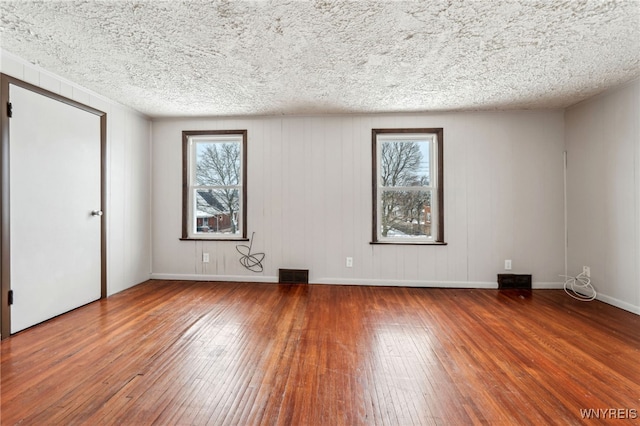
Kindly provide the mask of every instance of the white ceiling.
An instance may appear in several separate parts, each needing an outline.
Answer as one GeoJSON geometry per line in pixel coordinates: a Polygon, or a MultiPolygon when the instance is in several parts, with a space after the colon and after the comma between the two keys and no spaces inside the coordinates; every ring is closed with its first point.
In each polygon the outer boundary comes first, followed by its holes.
{"type": "Polygon", "coordinates": [[[0,0],[0,47],[70,80],[153,117],[172,116],[392,112],[542,108],[563,108],[640,75],[640,0],[602,0],[350,1],[50,1],[44,2],[0,0]]]}

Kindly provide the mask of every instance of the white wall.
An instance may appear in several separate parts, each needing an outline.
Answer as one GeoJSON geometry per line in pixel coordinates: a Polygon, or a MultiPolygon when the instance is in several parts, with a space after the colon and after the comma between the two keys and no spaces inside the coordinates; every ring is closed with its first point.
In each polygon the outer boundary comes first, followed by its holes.
{"type": "Polygon", "coordinates": [[[515,273],[532,273],[535,287],[558,287],[564,267],[563,208],[563,171],[564,123],[562,111],[537,112],[446,113],[438,114],[231,118],[227,119],[160,119],[153,122],[152,174],[153,178],[153,277],[226,280],[277,281],[278,268],[309,268],[311,283],[330,283],[391,285],[497,287],[496,274],[504,271],[504,259],[512,259],[515,273]],[[371,128],[444,127],[445,183],[445,246],[407,246],[371,245],[371,128]],[[181,241],[181,131],[212,129],[248,129],[248,234],[255,232],[254,250],[266,253],[265,272],[258,274],[242,269],[234,242],[181,241]],[[201,263],[201,252],[211,253],[211,264],[201,263]],[[354,268],[345,268],[345,256],[354,257],[354,268]]]}
{"type": "Polygon", "coordinates": [[[107,113],[107,136],[108,198],[106,211],[108,220],[107,287],[109,295],[130,287],[148,279],[150,275],[151,254],[150,231],[150,194],[151,190],[150,173],[150,145],[151,123],[146,117],[132,110],[115,103],[29,63],[5,51],[0,51],[0,71],[6,74],[103,111],[107,113]]]}
{"type": "Polygon", "coordinates": [[[640,126],[640,79],[636,81],[579,104],[567,110],[565,115],[568,164],[569,274],[575,275],[582,271],[582,266],[590,266],[593,285],[599,293],[598,299],[640,314],[640,126]]]}
{"type": "Polygon", "coordinates": [[[601,300],[640,314],[640,80],[619,88],[563,111],[292,117],[265,117],[222,119],[166,119],[154,121],[151,149],[151,124],[146,117],[0,50],[0,71],[108,113],[108,294],[112,294],[150,278],[171,278],[276,281],[278,267],[309,268],[312,282],[350,284],[495,287],[495,274],[503,271],[503,259],[512,259],[515,273],[532,273],[535,287],[557,287],[563,270],[562,153],[565,143],[568,155],[569,274],[577,274],[583,265],[589,265],[601,300]],[[445,221],[447,246],[393,246],[371,245],[371,129],[389,127],[445,127],[445,221]],[[251,273],[239,266],[235,243],[179,241],[181,225],[181,130],[245,128],[249,130],[249,232],[256,231],[254,249],[266,253],[264,273],[251,273]],[[210,264],[200,262],[203,250],[212,253],[210,264]],[[354,268],[345,268],[345,256],[354,256],[354,268]]]}

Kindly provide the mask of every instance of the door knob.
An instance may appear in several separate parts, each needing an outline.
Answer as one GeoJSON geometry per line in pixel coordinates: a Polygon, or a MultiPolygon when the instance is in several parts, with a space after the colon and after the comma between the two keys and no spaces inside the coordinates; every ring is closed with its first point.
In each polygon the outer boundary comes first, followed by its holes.
{"type": "Polygon", "coordinates": [[[103,214],[102,210],[93,210],[91,213],[92,216],[102,216],[103,214]]]}

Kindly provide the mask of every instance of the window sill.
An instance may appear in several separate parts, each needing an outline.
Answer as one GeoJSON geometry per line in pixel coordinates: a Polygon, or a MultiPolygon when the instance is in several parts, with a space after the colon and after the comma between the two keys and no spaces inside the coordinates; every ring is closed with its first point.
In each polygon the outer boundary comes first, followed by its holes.
{"type": "Polygon", "coordinates": [[[247,238],[186,238],[182,237],[184,238],[179,238],[180,241],[218,241],[237,242],[242,242],[251,241],[247,238]]]}
{"type": "Polygon", "coordinates": [[[446,242],[415,242],[409,241],[405,242],[399,241],[375,241],[369,243],[372,245],[410,245],[433,246],[445,246],[449,244],[446,242]]]}

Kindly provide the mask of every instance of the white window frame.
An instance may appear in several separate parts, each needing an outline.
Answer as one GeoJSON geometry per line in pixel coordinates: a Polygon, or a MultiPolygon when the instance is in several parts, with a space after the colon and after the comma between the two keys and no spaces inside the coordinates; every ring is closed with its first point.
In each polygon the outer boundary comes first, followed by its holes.
{"type": "Polygon", "coordinates": [[[374,209],[375,213],[373,221],[373,243],[418,244],[444,244],[444,230],[442,212],[442,169],[442,129],[373,129],[372,133],[374,160],[374,209]],[[431,192],[431,200],[430,210],[431,217],[431,236],[382,236],[382,196],[384,191],[402,191],[431,192]],[[403,186],[382,186],[382,145],[386,142],[399,142],[402,141],[429,142],[429,185],[403,186]]]}
{"type": "Polygon", "coordinates": [[[246,152],[247,134],[246,130],[224,131],[183,131],[183,138],[183,193],[183,216],[183,231],[182,240],[246,240],[246,152]],[[240,148],[240,162],[239,181],[237,185],[197,185],[196,180],[197,152],[197,144],[210,144],[211,143],[238,143],[240,148]],[[219,190],[221,189],[234,189],[238,191],[239,201],[239,210],[234,214],[237,228],[237,233],[209,232],[197,232],[197,203],[196,190],[219,190]]]}

